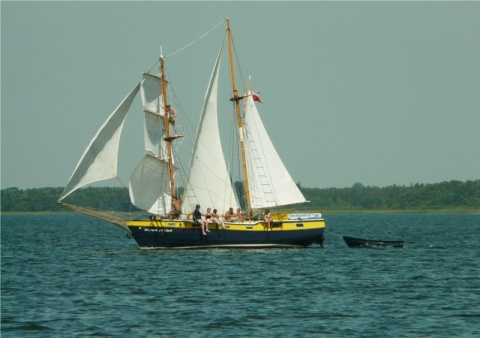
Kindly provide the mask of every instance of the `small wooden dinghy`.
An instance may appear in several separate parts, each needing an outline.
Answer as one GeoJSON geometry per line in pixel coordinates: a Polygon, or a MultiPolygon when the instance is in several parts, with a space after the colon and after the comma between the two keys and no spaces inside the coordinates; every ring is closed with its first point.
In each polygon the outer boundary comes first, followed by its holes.
{"type": "Polygon", "coordinates": [[[349,247],[361,247],[384,248],[389,247],[398,248],[402,248],[404,245],[404,241],[392,241],[374,240],[370,240],[366,239],[358,238],[343,236],[343,238],[346,243],[349,247]]]}

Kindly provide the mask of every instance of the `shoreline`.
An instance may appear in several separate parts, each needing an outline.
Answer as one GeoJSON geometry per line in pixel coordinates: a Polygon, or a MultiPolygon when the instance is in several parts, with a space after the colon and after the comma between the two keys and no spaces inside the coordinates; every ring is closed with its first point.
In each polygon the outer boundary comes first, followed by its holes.
{"type": "Polygon", "coordinates": [[[456,209],[452,208],[453,209],[419,209],[397,210],[341,210],[329,210],[326,214],[337,215],[347,214],[354,215],[366,214],[389,215],[408,215],[437,214],[441,215],[454,214],[463,214],[480,215],[480,209],[472,209],[460,208],[456,209]]]}

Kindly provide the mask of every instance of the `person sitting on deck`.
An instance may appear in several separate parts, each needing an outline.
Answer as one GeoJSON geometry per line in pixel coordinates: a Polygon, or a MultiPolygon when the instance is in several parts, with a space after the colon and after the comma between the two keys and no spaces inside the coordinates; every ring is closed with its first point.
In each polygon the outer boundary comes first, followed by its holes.
{"type": "MultiPolygon", "coordinates": [[[[219,216],[217,213],[217,209],[214,209],[212,214],[211,212],[211,214],[210,218],[207,218],[207,221],[210,222],[216,223],[218,226],[222,227],[223,230],[225,230],[227,229],[224,225],[222,221],[221,221],[219,216]]],[[[210,208],[207,209],[207,213],[206,216],[208,214],[208,210],[210,210],[210,208]]]]}
{"type": "Polygon", "coordinates": [[[212,216],[211,208],[207,208],[207,210],[205,214],[205,218],[208,222],[209,220],[212,216]]]}
{"type": "Polygon", "coordinates": [[[240,208],[237,208],[236,219],[237,217],[237,222],[242,222],[244,221],[244,217],[242,213],[240,208]]]}
{"type": "Polygon", "coordinates": [[[272,217],[269,209],[266,209],[263,214],[264,220],[267,224],[267,228],[270,229],[271,229],[271,227],[272,217]]]}
{"type": "Polygon", "coordinates": [[[193,221],[199,223],[201,227],[203,236],[204,235],[207,235],[207,232],[211,232],[208,229],[208,222],[202,219],[202,215],[200,211],[200,206],[201,205],[197,204],[195,210],[193,214],[193,221]]]}
{"type": "Polygon", "coordinates": [[[234,208],[229,208],[229,209],[226,213],[224,217],[224,220],[228,222],[234,221],[234,217],[235,215],[233,209],[234,208]]]}

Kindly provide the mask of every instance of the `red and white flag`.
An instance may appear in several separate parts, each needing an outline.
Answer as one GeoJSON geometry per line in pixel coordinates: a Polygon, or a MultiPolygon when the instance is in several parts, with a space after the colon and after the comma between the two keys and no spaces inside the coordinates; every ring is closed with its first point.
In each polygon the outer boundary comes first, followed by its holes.
{"type": "Polygon", "coordinates": [[[261,93],[259,92],[253,92],[252,95],[253,100],[258,102],[263,103],[260,99],[259,94],[261,93]]]}

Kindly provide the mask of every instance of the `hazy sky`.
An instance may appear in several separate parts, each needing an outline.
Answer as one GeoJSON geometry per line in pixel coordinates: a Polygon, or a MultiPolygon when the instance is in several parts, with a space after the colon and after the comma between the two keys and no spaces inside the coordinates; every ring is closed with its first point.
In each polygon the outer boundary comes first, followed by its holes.
{"type": "MultiPolygon", "coordinates": [[[[35,188],[64,186],[89,141],[106,118],[140,79],[141,74],[156,63],[161,45],[166,55],[188,44],[229,16],[244,75],[253,74],[255,87],[262,95],[261,115],[269,132],[294,180],[306,187],[346,187],[358,182],[368,185],[380,186],[476,179],[480,179],[480,2],[81,2],[9,2],[1,1],[1,187],[35,188]]],[[[171,61],[182,88],[176,87],[189,111],[199,111],[220,39],[213,38],[212,56],[204,60],[186,51],[171,61]]],[[[141,154],[133,154],[125,160],[134,165],[141,158],[141,154]]],[[[224,29],[223,25],[213,33],[221,37],[224,29]]]]}

